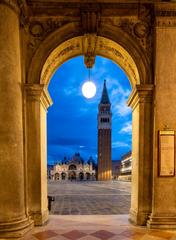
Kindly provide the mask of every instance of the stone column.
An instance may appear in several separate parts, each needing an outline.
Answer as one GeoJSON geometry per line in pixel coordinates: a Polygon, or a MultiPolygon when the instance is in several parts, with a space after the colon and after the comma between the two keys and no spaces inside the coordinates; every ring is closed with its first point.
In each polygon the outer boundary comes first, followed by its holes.
{"type": "Polygon", "coordinates": [[[148,217],[151,211],[152,187],[152,141],[153,119],[153,85],[137,85],[130,96],[128,101],[128,105],[132,107],[132,183],[131,202],[130,217],[130,221],[138,225],[145,225],[148,217]]]}
{"type": "Polygon", "coordinates": [[[23,141],[24,143],[23,133],[22,88],[20,49],[19,15],[19,11],[17,1],[11,1],[1,0],[0,3],[0,172],[1,170],[0,179],[0,238],[12,237],[13,238],[22,236],[26,231],[30,229],[32,225],[32,221],[29,219],[27,211],[25,189],[25,167],[23,141]]]}
{"type": "Polygon", "coordinates": [[[44,85],[34,84],[25,84],[26,104],[26,123],[27,155],[27,162],[28,184],[28,203],[29,213],[32,217],[35,225],[41,225],[45,223],[48,219],[48,211],[47,188],[47,145],[46,138],[47,134],[46,127],[46,115],[47,109],[52,103],[51,99],[47,90],[44,85]]]}
{"type": "MultiPolygon", "coordinates": [[[[176,40],[176,16],[167,16],[163,15],[156,18],[155,45],[156,48],[155,53],[155,97],[154,120],[154,133],[153,156],[153,191],[152,208],[152,212],[148,221],[148,227],[153,228],[157,228],[176,229],[176,174],[172,175],[167,174],[160,176],[160,157],[163,153],[159,147],[159,131],[164,130],[173,130],[176,134],[176,113],[175,109],[176,105],[176,73],[175,69],[176,63],[176,40]]],[[[172,158],[167,151],[167,159],[168,163],[172,158]]],[[[173,6],[173,14],[176,13],[176,10],[173,5],[169,10],[170,12],[173,6]]],[[[176,172],[176,166],[171,170],[176,172]]],[[[176,144],[174,148],[176,154],[176,144]]],[[[171,151],[173,146],[171,145],[171,151]]],[[[164,150],[169,150],[169,148],[164,150]]],[[[167,165],[166,168],[167,171],[167,165]]]]}

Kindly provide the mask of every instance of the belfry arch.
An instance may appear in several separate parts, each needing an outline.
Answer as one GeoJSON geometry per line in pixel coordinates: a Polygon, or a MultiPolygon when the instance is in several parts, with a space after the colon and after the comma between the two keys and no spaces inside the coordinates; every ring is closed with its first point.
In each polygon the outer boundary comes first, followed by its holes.
{"type": "MultiPolygon", "coordinates": [[[[140,47],[126,35],[116,31],[110,26],[106,26],[100,31],[102,35],[88,34],[71,37],[63,42],[56,36],[61,36],[64,40],[68,34],[70,26],[70,32],[74,32],[73,24],[64,27],[60,31],[52,33],[39,47],[35,54],[30,65],[28,75],[28,82],[25,86],[26,90],[27,108],[27,119],[30,118],[36,119],[36,127],[34,128],[28,124],[28,143],[40,145],[41,147],[46,146],[46,109],[52,103],[47,90],[49,82],[54,72],[61,64],[70,59],[77,56],[81,55],[85,56],[90,47],[94,52],[94,56],[99,55],[111,59],[122,67],[126,73],[130,81],[132,88],[132,92],[130,97],[128,103],[133,109],[133,138],[132,142],[133,148],[133,163],[132,192],[130,216],[131,221],[140,225],[145,225],[148,217],[151,211],[151,177],[152,171],[147,171],[152,168],[152,154],[151,156],[152,143],[150,139],[152,135],[152,98],[153,94],[152,75],[149,64],[145,55],[140,47]],[[38,135],[38,138],[32,138],[34,129],[41,129],[44,135],[38,135]],[[31,101],[31,96],[36,94],[40,97],[36,102],[36,107],[32,106],[31,101]],[[62,31],[65,32],[66,36],[61,35],[62,31]],[[38,108],[38,113],[33,109],[38,108]],[[103,36],[109,34],[109,37],[103,36]]],[[[33,210],[31,212],[36,225],[42,224],[47,218],[47,211],[43,210],[40,203],[37,213],[33,210]]],[[[38,178],[42,173],[42,166],[45,156],[39,153],[38,158],[39,169],[41,169],[41,173],[38,172],[38,178]]],[[[33,209],[33,205],[37,204],[38,198],[33,198],[33,188],[30,189],[28,194],[33,200],[31,203],[31,209],[33,209]]],[[[36,162],[37,155],[35,154],[31,159],[31,152],[29,149],[30,156],[27,164],[32,165],[34,160],[36,162]]],[[[43,184],[41,181],[40,189],[46,188],[46,178],[43,184]]],[[[40,191],[42,200],[46,199],[46,194],[40,191]]],[[[29,184],[33,185],[34,178],[30,176],[29,184]]]]}

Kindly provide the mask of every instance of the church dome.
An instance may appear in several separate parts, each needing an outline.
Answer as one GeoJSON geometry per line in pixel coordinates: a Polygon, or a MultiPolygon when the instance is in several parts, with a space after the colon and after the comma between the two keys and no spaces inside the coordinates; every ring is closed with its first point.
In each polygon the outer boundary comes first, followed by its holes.
{"type": "Polygon", "coordinates": [[[77,153],[75,153],[71,159],[69,163],[73,163],[77,164],[84,163],[84,161],[79,152],[77,153]]]}

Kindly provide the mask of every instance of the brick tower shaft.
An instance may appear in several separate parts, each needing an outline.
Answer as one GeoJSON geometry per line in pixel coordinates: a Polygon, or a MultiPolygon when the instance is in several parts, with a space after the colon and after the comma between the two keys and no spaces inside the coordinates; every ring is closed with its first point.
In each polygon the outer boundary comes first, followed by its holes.
{"type": "Polygon", "coordinates": [[[103,181],[107,181],[112,179],[112,169],[111,150],[111,132],[112,126],[111,128],[112,122],[111,103],[110,103],[106,86],[106,81],[104,81],[104,83],[102,95],[101,100],[99,105],[98,120],[98,180],[103,181]]]}

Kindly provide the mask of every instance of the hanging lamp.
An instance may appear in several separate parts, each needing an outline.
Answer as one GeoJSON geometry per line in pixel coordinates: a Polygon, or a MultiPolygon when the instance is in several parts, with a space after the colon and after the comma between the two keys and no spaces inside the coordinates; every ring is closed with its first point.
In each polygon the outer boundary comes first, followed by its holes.
{"type": "Polygon", "coordinates": [[[91,81],[90,77],[91,73],[91,69],[89,67],[88,70],[88,74],[89,76],[88,81],[84,82],[84,84],[82,86],[82,90],[83,96],[89,99],[94,97],[96,93],[96,87],[93,81],[91,81]]]}

